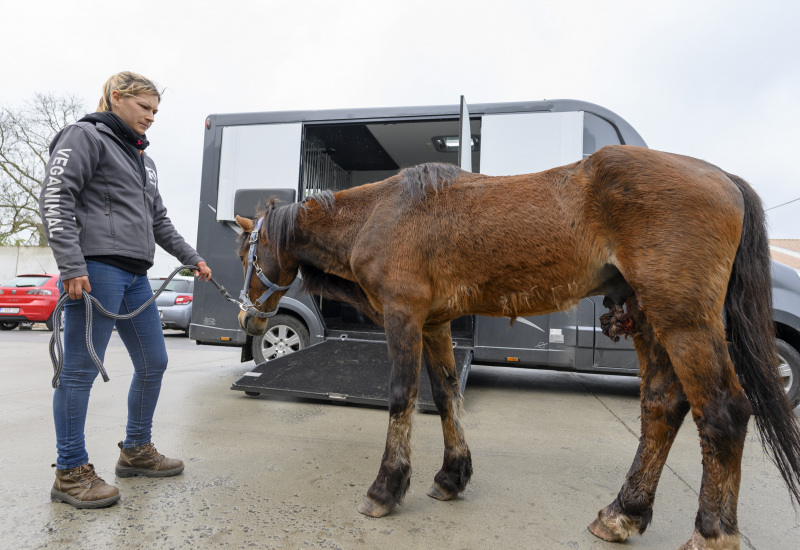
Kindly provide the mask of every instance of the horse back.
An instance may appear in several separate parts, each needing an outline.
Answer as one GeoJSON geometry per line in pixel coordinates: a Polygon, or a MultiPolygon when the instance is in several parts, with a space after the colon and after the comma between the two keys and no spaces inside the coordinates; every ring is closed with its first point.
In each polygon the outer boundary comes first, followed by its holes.
{"type": "Polygon", "coordinates": [[[570,308],[582,298],[605,290],[608,280],[622,275],[631,286],[650,287],[643,282],[656,280],[671,288],[668,279],[681,272],[690,292],[703,292],[705,274],[692,268],[692,264],[708,265],[716,282],[712,287],[724,290],[741,233],[742,197],[723,171],[701,160],[629,146],[608,146],[579,162],[533,174],[493,177],[460,171],[434,172],[435,185],[421,186],[418,179],[409,183],[402,174],[373,186],[376,200],[352,250],[351,267],[367,288],[415,288],[442,312],[513,316],[538,314],[570,308]]]}
{"type": "Polygon", "coordinates": [[[353,250],[352,267],[365,288],[412,288],[425,295],[444,316],[469,313],[516,316],[517,312],[527,312],[532,308],[563,309],[570,306],[578,286],[584,285],[580,265],[590,257],[580,236],[585,233],[581,213],[581,183],[574,179],[580,166],[576,164],[535,174],[494,177],[460,171],[450,173],[450,179],[427,186],[421,194],[419,181],[407,182],[401,177],[385,181],[370,217],[361,229],[353,250]],[[555,279],[567,282],[554,284],[555,279]]]}

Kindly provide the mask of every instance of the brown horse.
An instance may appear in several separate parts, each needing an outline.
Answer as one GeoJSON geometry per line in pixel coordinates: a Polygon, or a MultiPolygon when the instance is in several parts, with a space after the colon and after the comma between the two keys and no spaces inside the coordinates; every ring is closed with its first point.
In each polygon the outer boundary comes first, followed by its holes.
{"type": "MultiPolygon", "coordinates": [[[[306,291],[353,304],[385,328],[391,365],[390,416],[386,445],[379,472],[358,511],[379,518],[400,504],[410,483],[410,428],[418,391],[420,359],[424,357],[444,432],[444,461],[428,494],[439,500],[451,499],[464,490],[472,474],[471,456],[459,418],[462,400],[456,374],[449,321],[463,315],[516,316],[540,315],[573,307],[585,296],[603,295],[610,312],[603,317],[603,330],[609,337],[633,336],[641,372],[641,435],[639,448],[619,494],[588,527],[593,534],[608,541],[623,541],[634,532],[643,533],[650,521],[656,487],[674,437],[690,410],[701,441],[703,472],[694,534],[682,548],[738,548],[737,507],[742,455],[748,420],[753,413],[765,448],[776,463],[794,498],[800,501],[800,434],[779,381],[772,317],[769,257],[763,210],[759,198],[745,181],[701,160],[634,147],[609,146],[577,163],[531,175],[492,177],[465,172],[451,165],[429,164],[406,169],[386,180],[281,206],[270,203],[252,245],[261,274],[250,277],[249,296],[254,301],[264,292],[265,280],[288,286],[300,271],[306,291]]],[[[251,335],[264,333],[268,319],[254,315],[254,307],[239,314],[240,326],[251,335]]],[[[244,233],[239,255],[245,263],[253,220],[238,217],[244,233]]],[[[257,306],[262,311],[274,311],[283,292],[279,289],[257,306]]]]}

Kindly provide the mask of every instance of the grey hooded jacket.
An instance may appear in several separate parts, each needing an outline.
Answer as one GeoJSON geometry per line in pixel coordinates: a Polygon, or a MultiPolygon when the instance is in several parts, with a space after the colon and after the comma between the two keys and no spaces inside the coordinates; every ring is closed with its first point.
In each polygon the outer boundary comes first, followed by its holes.
{"type": "Polygon", "coordinates": [[[63,280],[88,275],[84,256],[115,255],[153,262],[157,243],[184,264],[195,265],[203,259],[178,233],[170,220],[158,190],[158,179],[155,164],[149,156],[142,152],[146,175],[142,174],[132,152],[119,141],[110,128],[101,123],[77,122],[66,127],[57,134],[50,145],[50,155],[40,195],[39,206],[46,233],[63,280]]]}

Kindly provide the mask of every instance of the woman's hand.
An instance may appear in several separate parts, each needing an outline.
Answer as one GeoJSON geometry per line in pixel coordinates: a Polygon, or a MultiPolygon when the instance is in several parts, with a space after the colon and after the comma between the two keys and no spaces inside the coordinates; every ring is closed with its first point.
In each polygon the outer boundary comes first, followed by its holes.
{"type": "Polygon", "coordinates": [[[212,277],[212,273],[211,269],[207,266],[206,262],[200,261],[197,265],[198,269],[195,273],[195,277],[199,278],[199,280],[208,281],[212,277]]]}
{"type": "Polygon", "coordinates": [[[83,290],[91,293],[91,287],[88,276],[81,276],[62,281],[64,286],[65,291],[69,294],[70,298],[74,300],[81,299],[83,290]]]}

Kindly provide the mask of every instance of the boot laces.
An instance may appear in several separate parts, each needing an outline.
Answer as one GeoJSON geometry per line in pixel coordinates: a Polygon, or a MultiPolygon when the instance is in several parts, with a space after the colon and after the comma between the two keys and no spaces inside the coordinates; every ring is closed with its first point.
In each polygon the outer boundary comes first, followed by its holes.
{"type": "Polygon", "coordinates": [[[73,471],[71,475],[75,480],[81,483],[90,483],[97,479],[100,479],[95,470],[92,464],[86,464],[81,466],[80,466],[73,471]]]}
{"type": "Polygon", "coordinates": [[[146,457],[151,459],[157,462],[163,457],[155,448],[152,442],[144,445],[141,450],[141,454],[146,457]]]}

